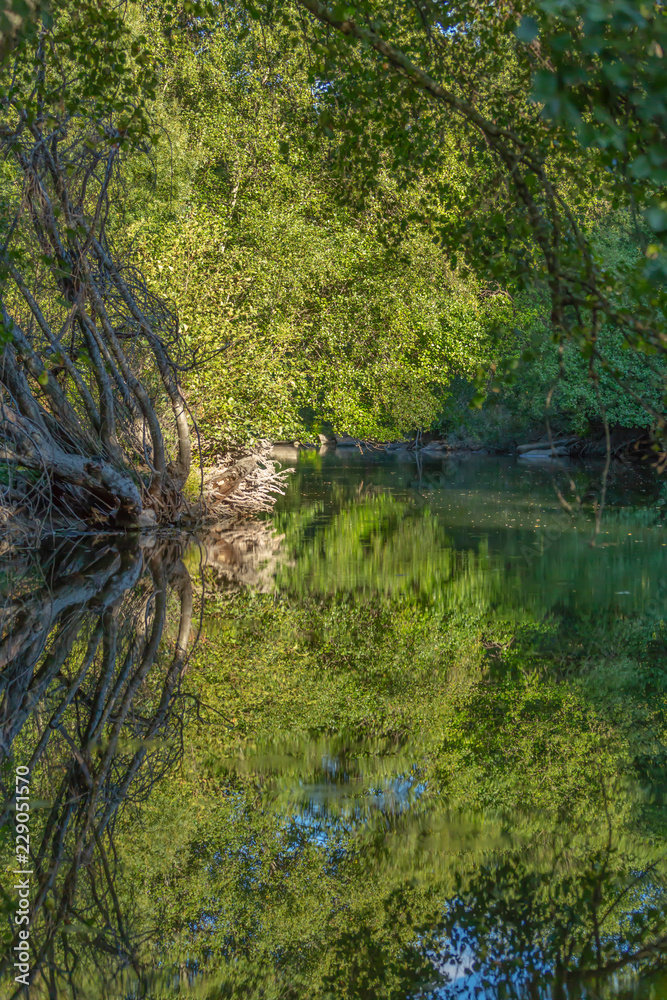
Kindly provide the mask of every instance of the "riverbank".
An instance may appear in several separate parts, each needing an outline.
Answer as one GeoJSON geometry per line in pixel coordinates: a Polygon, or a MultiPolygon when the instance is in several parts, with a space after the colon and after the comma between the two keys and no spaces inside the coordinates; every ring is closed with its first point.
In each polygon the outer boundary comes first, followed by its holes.
{"type": "Polygon", "coordinates": [[[651,440],[646,429],[614,427],[609,429],[609,436],[603,428],[586,436],[560,433],[556,431],[545,433],[543,428],[536,428],[530,433],[498,443],[481,443],[455,434],[449,437],[418,433],[414,438],[385,442],[355,438],[345,434],[319,435],[318,445],[297,441],[279,441],[273,443],[268,455],[273,461],[284,462],[296,461],[302,451],[317,451],[321,454],[341,450],[377,451],[389,454],[413,453],[428,458],[438,458],[453,454],[500,455],[517,455],[529,461],[590,458],[604,458],[609,453],[611,457],[622,461],[645,460],[651,455],[651,440]]]}
{"type": "Polygon", "coordinates": [[[89,516],[60,509],[54,504],[44,513],[37,508],[32,509],[26,501],[0,503],[0,551],[10,551],[17,547],[36,549],[48,535],[129,534],[152,532],[158,529],[190,531],[211,524],[238,524],[258,514],[272,510],[278,497],[284,494],[291,470],[270,457],[271,442],[261,442],[252,452],[242,449],[218,455],[208,464],[197,464],[176,496],[177,502],[169,520],[163,520],[152,506],[150,492],[145,489],[145,505],[133,522],[126,523],[116,520],[116,509],[110,509],[99,500],[92,505],[89,516]]]}

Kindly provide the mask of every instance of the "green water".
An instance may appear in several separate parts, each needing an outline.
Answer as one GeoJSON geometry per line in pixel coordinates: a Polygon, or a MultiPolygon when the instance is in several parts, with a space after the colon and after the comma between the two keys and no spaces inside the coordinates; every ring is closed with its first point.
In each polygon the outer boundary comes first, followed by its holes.
{"type": "Polygon", "coordinates": [[[608,484],[606,510],[598,534],[591,503],[599,494],[600,468],[572,467],[565,471],[505,458],[453,457],[440,462],[392,461],[372,454],[351,453],[344,457],[308,455],[299,466],[286,499],[279,504],[276,521],[286,535],[296,565],[279,574],[280,588],[332,594],[338,591],[418,592],[443,604],[472,601],[519,614],[545,614],[552,609],[577,615],[640,612],[649,600],[661,600],[660,581],[667,580],[667,535],[663,541],[661,509],[651,477],[641,480],[631,471],[618,468],[608,484]]]}
{"type": "MultiPolygon", "coordinates": [[[[241,531],[136,543],[118,539],[58,539],[36,559],[19,554],[5,563],[6,616],[2,710],[6,788],[17,763],[31,766],[33,878],[32,996],[322,998],[659,998],[667,994],[662,958],[667,952],[667,634],[667,555],[660,485],[646,473],[612,467],[600,516],[600,468],[551,468],[505,458],[450,457],[437,461],[353,452],[303,455],[273,516],[241,531]]],[[[7,944],[11,945],[12,882],[3,880],[7,944]]],[[[11,867],[14,826],[4,825],[3,867],[11,867]]]]}

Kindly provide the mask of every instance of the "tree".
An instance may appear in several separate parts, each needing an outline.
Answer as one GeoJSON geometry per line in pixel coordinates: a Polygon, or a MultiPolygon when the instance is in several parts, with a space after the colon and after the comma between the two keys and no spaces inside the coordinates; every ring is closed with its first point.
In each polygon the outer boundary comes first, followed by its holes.
{"type": "MultiPolygon", "coordinates": [[[[621,0],[561,4],[543,0],[518,6],[470,1],[444,7],[433,2],[378,4],[365,0],[342,7],[309,0],[279,8],[282,18],[309,41],[313,60],[311,81],[319,86],[322,127],[339,135],[343,159],[354,153],[370,165],[367,120],[392,144],[394,168],[409,180],[419,162],[437,163],[449,123],[457,122],[460,154],[470,166],[468,193],[477,199],[462,212],[462,225],[435,235],[445,243],[462,242],[480,263],[485,256],[493,274],[525,283],[528,277],[548,284],[551,333],[558,344],[569,340],[579,344],[589,362],[590,381],[596,387],[599,369],[605,370],[621,389],[639,399],[659,430],[664,428],[663,412],[636,393],[602,351],[598,339],[602,322],[620,330],[629,348],[647,354],[664,353],[667,342],[664,279],[667,264],[661,234],[667,230],[664,147],[665,128],[663,48],[667,45],[667,22],[662,4],[629,5],[621,0]],[[633,217],[646,252],[633,269],[604,268],[593,251],[585,223],[585,204],[594,183],[615,211],[627,210],[633,217]]],[[[433,188],[446,204],[447,178],[434,173],[433,188]]],[[[275,16],[274,8],[265,8],[265,17],[275,16]]]]}
{"type": "Polygon", "coordinates": [[[136,522],[145,506],[153,509],[160,520],[171,520],[180,506],[180,490],[190,471],[192,452],[187,407],[179,385],[183,356],[177,314],[148,290],[139,270],[115,251],[108,231],[118,210],[122,160],[134,151],[150,157],[152,131],[145,103],[153,91],[155,76],[145,41],[118,8],[62,3],[32,31],[26,30],[5,58],[0,96],[3,110],[0,138],[4,161],[1,184],[3,207],[1,260],[3,349],[0,448],[5,474],[4,504],[29,503],[39,516],[52,504],[62,512],[125,524],[136,522]]]}
{"type": "MultiPolygon", "coordinates": [[[[151,192],[137,160],[126,231],[151,289],[178,305],[186,337],[219,353],[209,366],[199,366],[184,378],[206,448],[213,450],[230,437],[314,438],[325,420],[356,436],[386,440],[430,427],[454,375],[471,378],[491,350],[492,317],[507,309],[507,296],[489,294],[475,275],[458,276],[415,216],[419,193],[400,187],[386,162],[380,164],[373,193],[364,197],[354,165],[343,175],[338,168],[336,141],[318,131],[319,97],[308,81],[308,47],[292,47],[289,32],[277,22],[254,25],[241,7],[227,8],[225,27],[196,48],[183,36],[165,38],[165,18],[150,13],[151,36],[163,73],[155,115],[164,130],[156,157],[158,178],[151,192]]],[[[415,185],[419,190],[429,179],[421,175],[415,185]]]]}

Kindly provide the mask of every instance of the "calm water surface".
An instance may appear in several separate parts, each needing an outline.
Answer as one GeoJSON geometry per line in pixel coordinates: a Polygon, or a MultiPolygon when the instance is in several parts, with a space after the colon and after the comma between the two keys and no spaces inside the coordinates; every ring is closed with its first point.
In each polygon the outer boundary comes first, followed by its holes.
{"type": "Polygon", "coordinates": [[[211,531],[202,539],[58,538],[38,553],[6,553],[3,566],[2,721],[3,836],[4,994],[14,996],[17,899],[12,878],[18,826],[11,789],[17,764],[30,770],[30,997],[469,998],[662,997],[667,995],[662,958],[667,952],[667,635],[667,556],[661,487],[650,474],[613,466],[600,514],[600,468],[540,465],[506,458],[451,456],[440,460],[351,452],[303,454],[272,517],[234,532],[211,531]]]}
{"type": "Polygon", "coordinates": [[[606,509],[597,534],[592,504],[599,499],[601,468],[578,466],[559,467],[505,458],[462,456],[442,460],[386,459],[382,453],[361,455],[351,450],[349,456],[305,454],[277,517],[281,530],[289,532],[292,524],[299,525],[296,572],[282,572],[280,582],[288,589],[296,577],[299,586],[333,593],[341,589],[375,588],[389,592],[440,585],[442,599],[447,601],[449,570],[480,567],[478,587],[496,593],[497,604],[527,610],[569,609],[575,614],[636,611],[657,594],[667,566],[667,537],[663,540],[663,507],[655,481],[620,467],[614,470],[608,484],[606,509]]]}

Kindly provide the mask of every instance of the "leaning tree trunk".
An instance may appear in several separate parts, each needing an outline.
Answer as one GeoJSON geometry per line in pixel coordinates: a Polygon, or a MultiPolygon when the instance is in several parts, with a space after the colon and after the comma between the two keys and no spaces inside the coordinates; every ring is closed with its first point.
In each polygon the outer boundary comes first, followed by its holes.
{"type": "Polygon", "coordinates": [[[0,483],[5,507],[25,503],[39,516],[54,508],[69,516],[121,524],[136,523],[145,508],[152,508],[158,521],[172,519],[180,504],[181,488],[190,471],[192,452],[187,406],[179,385],[176,355],[180,347],[177,316],[149,291],[139,271],[113,251],[107,230],[119,168],[119,135],[114,129],[81,116],[48,115],[35,119],[10,101],[5,124],[0,124],[0,147],[14,170],[8,194],[14,209],[0,258],[4,339],[0,369],[0,483]]]}

